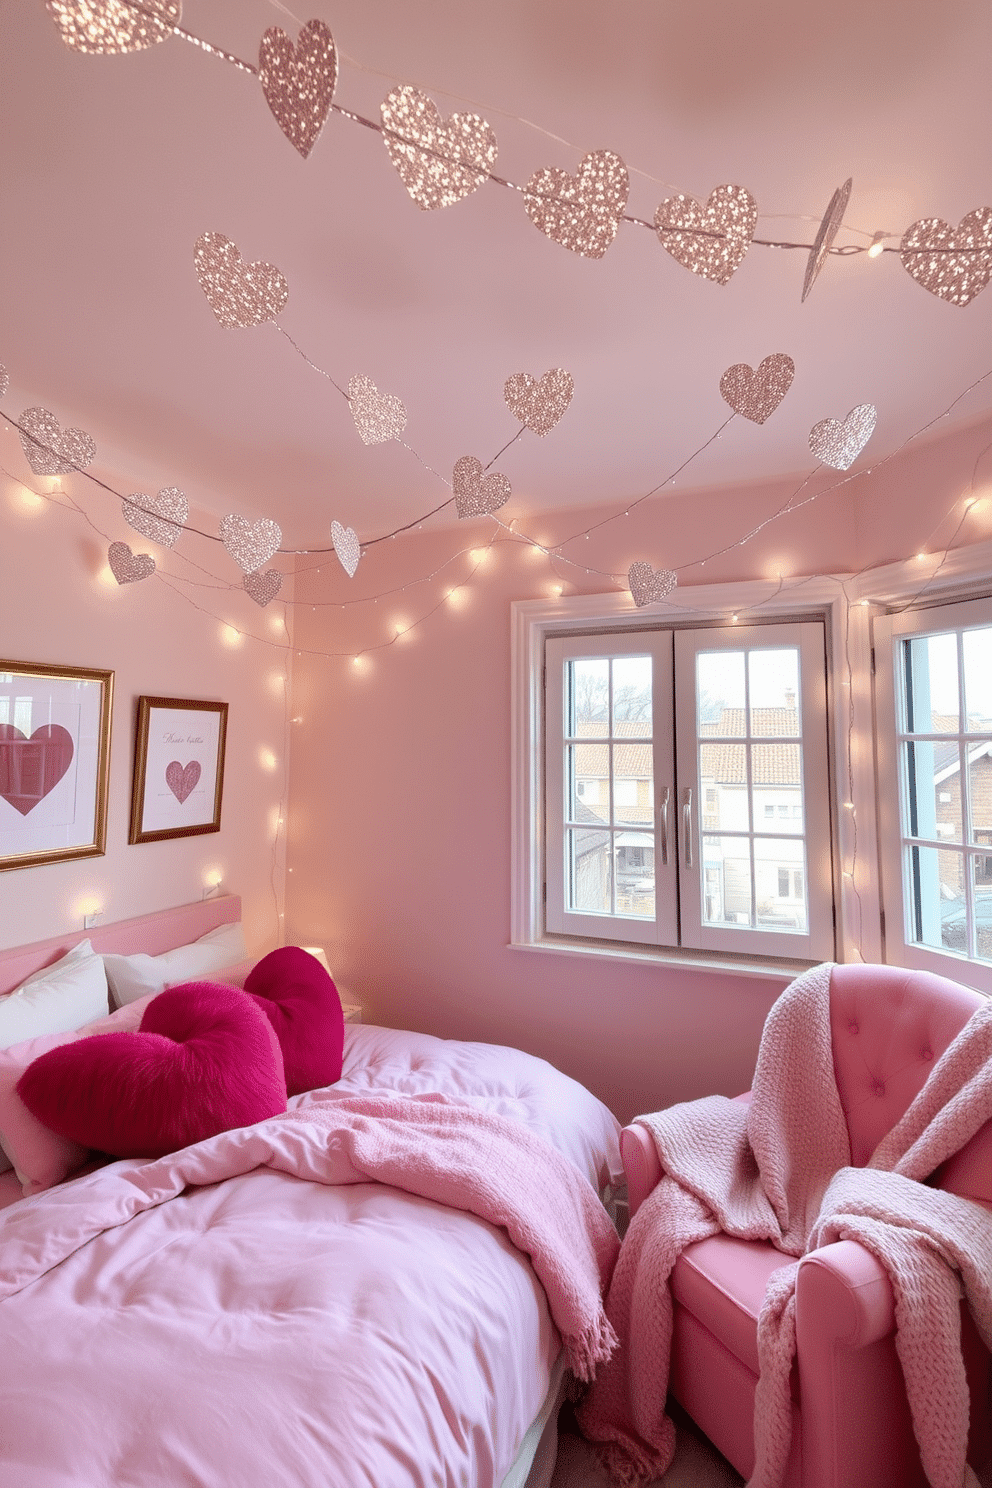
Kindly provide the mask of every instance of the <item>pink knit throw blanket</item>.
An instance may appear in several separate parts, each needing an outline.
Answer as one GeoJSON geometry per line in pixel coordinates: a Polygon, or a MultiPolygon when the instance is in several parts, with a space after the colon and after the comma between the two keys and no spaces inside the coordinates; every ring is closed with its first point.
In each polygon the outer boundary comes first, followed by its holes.
{"type": "Polygon", "coordinates": [[[519,1121],[453,1102],[443,1095],[335,1097],[318,1093],[309,1105],[253,1126],[226,1132],[154,1162],[121,1163],[11,1209],[4,1215],[0,1297],[15,1293],[97,1235],[181,1194],[185,1186],[213,1184],[263,1166],[329,1185],[377,1181],[478,1216],[506,1230],[512,1243],[527,1255],[544,1290],[572,1372],[587,1381],[615,1349],[616,1339],[601,1302],[620,1247],[616,1231],[591,1184],[569,1159],[519,1121]],[[34,1215],[44,1201],[45,1239],[40,1247],[34,1215]]]}
{"type": "Polygon", "coordinates": [[[770,1279],[758,1326],[759,1380],[755,1413],[755,1470],[749,1488],[779,1488],[791,1441],[790,1373],[795,1350],[795,1257],[839,1238],[857,1239],[887,1268],[895,1295],[896,1341],[925,1471],[933,1488],[959,1488],[976,1482],[966,1463],[968,1393],[960,1354],[959,1305],[962,1287],[984,1341],[992,1348],[992,1219],[980,1206],[921,1183],[992,1117],[992,1003],[977,1012],[935,1066],[926,1085],[863,1170],[851,1168],[847,1128],[834,1078],[829,1014],[830,965],[801,975],[778,999],[764,1027],[750,1106],[713,1096],[640,1119],[653,1133],[665,1175],[631,1223],[611,1284],[606,1310],[622,1346],[597,1379],[579,1414],[583,1431],[596,1443],[617,1484],[642,1483],[666,1471],[674,1451],[674,1426],[665,1414],[672,1324],[669,1276],[683,1247],[718,1232],[770,1242],[783,1252],[783,1268],[770,1279]]]}

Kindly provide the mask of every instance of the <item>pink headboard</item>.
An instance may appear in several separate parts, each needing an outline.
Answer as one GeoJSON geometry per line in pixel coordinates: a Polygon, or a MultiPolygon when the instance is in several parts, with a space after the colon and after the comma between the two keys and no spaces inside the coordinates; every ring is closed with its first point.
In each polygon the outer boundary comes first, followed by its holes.
{"type": "Polygon", "coordinates": [[[225,895],[78,932],[74,931],[28,945],[0,951],[0,995],[12,990],[31,974],[55,961],[83,939],[89,939],[95,951],[122,954],[142,953],[157,955],[193,941],[220,925],[239,921],[241,917],[241,898],[236,895],[225,895]]]}

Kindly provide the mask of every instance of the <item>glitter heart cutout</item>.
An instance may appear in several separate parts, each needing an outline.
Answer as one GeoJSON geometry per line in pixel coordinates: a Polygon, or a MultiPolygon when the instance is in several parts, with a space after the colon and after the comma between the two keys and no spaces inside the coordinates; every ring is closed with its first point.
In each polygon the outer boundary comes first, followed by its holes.
{"type": "Polygon", "coordinates": [[[349,577],[353,577],[361,557],[361,547],[356,533],[352,527],[345,527],[337,521],[332,520],[330,530],[333,547],[340,562],[349,577]]]}
{"type": "Polygon", "coordinates": [[[156,566],[151,556],[147,554],[134,555],[128,544],[121,542],[115,542],[110,545],[108,553],[108,562],[114,576],[119,585],[142,581],[155,572],[156,566]]]}
{"type": "Polygon", "coordinates": [[[180,805],[184,804],[195,788],[200,779],[201,766],[198,760],[192,760],[184,767],[177,761],[172,761],[166,766],[165,775],[166,783],[180,805]]]}
{"type": "Polygon", "coordinates": [[[692,196],[678,194],[662,202],[656,210],[654,220],[656,232],[662,245],[669,254],[692,272],[722,285],[727,284],[743,259],[751,242],[757,221],[757,204],[747,189],[734,185],[721,185],[714,189],[703,208],[692,196]]]}
{"type": "Polygon", "coordinates": [[[664,600],[677,586],[677,575],[672,570],[655,570],[649,562],[639,561],[631,564],[628,573],[628,585],[636,606],[641,607],[664,600]]]}
{"type": "Polygon", "coordinates": [[[134,494],[128,499],[122,499],[122,514],[131,527],[151,540],[172,548],[178,539],[188,518],[188,500],[179,488],[163,488],[155,498],[140,493],[134,494]]]}
{"type": "Polygon", "coordinates": [[[570,374],[562,368],[549,369],[538,381],[528,373],[513,374],[504,385],[504,399],[511,413],[527,428],[542,437],[553,428],[566,412],[573,395],[574,383],[570,374]]]}
{"type": "Polygon", "coordinates": [[[621,158],[609,151],[592,151],[581,160],[575,177],[558,168],[543,169],[534,174],[525,189],[525,208],[533,223],[544,233],[562,246],[587,257],[598,258],[603,256],[615,237],[629,194],[629,174],[621,158]]]}
{"type": "Polygon", "coordinates": [[[487,121],[474,113],[453,113],[445,123],[431,98],[415,88],[404,84],[393,89],[382,103],[383,141],[392,162],[409,194],[423,211],[451,206],[477,190],[487,179],[495,164],[498,150],[496,138],[487,121]]]}
{"type": "Polygon", "coordinates": [[[202,290],[217,320],[226,328],[248,328],[276,318],[286,304],[289,291],[287,281],[275,267],[263,261],[244,262],[236,245],[219,233],[206,232],[197,240],[194,251],[194,267],[202,290]]]}
{"type": "Polygon", "coordinates": [[[9,375],[5,366],[0,362],[0,399],[4,398],[9,386],[9,375]]]}
{"type": "Polygon", "coordinates": [[[254,573],[278,550],[282,537],[280,525],[270,519],[262,519],[252,524],[238,514],[224,516],[219,529],[221,539],[227,552],[246,573],[254,573]]]}
{"type": "Polygon", "coordinates": [[[932,294],[956,305],[965,306],[986,287],[992,274],[992,207],[982,207],[967,214],[956,228],[939,218],[925,219],[912,223],[901,239],[900,256],[904,267],[913,279],[932,294]]]}
{"type": "Polygon", "coordinates": [[[259,52],[259,77],[267,103],[280,128],[299,153],[306,159],[316,142],[330,110],[338,72],[338,61],[332,34],[323,20],[311,20],[302,27],[295,47],[290,37],[279,27],[269,28],[262,37],[259,52]]]}
{"type": "Polygon", "coordinates": [[[348,396],[352,415],[361,439],[367,444],[384,442],[400,436],[405,428],[408,416],[404,405],[400,399],[393,395],[380,394],[375,383],[368,377],[356,375],[349,382],[348,396]]]}
{"type": "Polygon", "coordinates": [[[766,357],[755,370],[747,364],[736,364],[725,371],[720,380],[720,392],[724,399],[735,412],[759,424],[764,423],[786,395],[793,380],[795,369],[793,361],[788,355],[779,353],[766,357]]]}
{"type": "Polygon", "coordinates": [[[73,758],[74,746],[71,734],[61,725],[41,725],[29,738],[15,725],[4,723],[0,725],[0,796],[25,818],[53,789],[66,773],[73,758]]]}
{"type": "Polygon", "coordinates": [[[453,469],[452,487],[459,519],[489,514],[501,508],[511,496],[510,481],[503,475],[497,472],[485,477],[481,463],[475,456],[464,456],[457,461],[453,469]]]}
{"type": "Polygon", "coordinates": [[[839,470],[847,470],[853,463],[870,438],[875,428],[877,414],[874,405],[866,404],[852,409],[843,422],[830,418],[818,422],[811,430],[809,436],[809,446],[814,457],[826,465],[839,470]]]}
{"type": "Polygon", "coordinates": [[[279,594],[282,584],[282,576],[278,571],[269,569],[264,575],[260,572],[246,573],[242,581],[244,589],[248,594],[259,606],[264,607],[279,594]]]}
{"type": "Polygon", "coordinates": [[[96,456],[96,445],[89,435],[78,429],[63,429],[55,415],[41,407],[32,407],[23,412],[19,421],[21,443],[30,467],[35,474],[49,476],[61,475],[86,468],[96,456]]]}
{"type": "Polygon", "coordinates": [[[55,21],[63,42],[72,49],[85,54],[119,55],[147,48],[169,38],[181,20],[182,10],[181,0],[143,0],[140,9],[122,0],[47,0],[47,9],[55,21]]]}
{"type": "Polygon", "coordinates": [[[825,263],[843,220],[853,185],[853,178],[849,177],[832,195],[820,224],[807,261],[801,298],[801,302],[805,302],[825,263]]]}

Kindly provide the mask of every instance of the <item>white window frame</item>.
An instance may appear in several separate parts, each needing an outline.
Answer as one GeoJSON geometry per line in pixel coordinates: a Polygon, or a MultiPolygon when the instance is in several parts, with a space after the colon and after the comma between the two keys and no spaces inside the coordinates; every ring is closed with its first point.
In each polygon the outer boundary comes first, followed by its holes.
{"type": "MultiPolygon", "coordinates": [[[[823,614],[828,619],[828,676],[834,801],[838,808],[833,822],[838,961],[901,963],[891,932],[883,943],[883,908],[898,913],[881,899],[876,801],[876,724],[872,672],[872,619],[885,611],[919,603],[948,603],[988,593],[992,571],[992,541],[984,541],[852,574],[823,575],[797,581],[761,581],[679,587],[673,603],[638,611],[628,591],[511,602],[511,694],[510,711],[511,859],[510,946],[529,952],[667,962],[676,976],[682,967],[781,980],[783,965],[737,959],[725,964],[660,950],[549,941],[543,933],[543,870],[533,846],[543,840],[543,661],[545,637],[599,624],[621,631],[656,614],[661,620],[723,618],[736,611],[746,620],[761,614],[823,614]]],[[[960,961],[944,973],[965,984],[986,992],[978,963],[960,961]]],[[[878,794],[883,804],[888,794],[884,780],[878,794]]]]}
{"type": "Polygon", "coordinates": [[[742,621],[767,617],[826,620],[828,655],[828,690],[833,802],[836,807],[854,797],[859,804],[858,815],[836,810],[830,851],[834,875],[837,960],[881,960],[877,891],[877,846],[875,832],[869,609],[859,606],[858,579],[847,575],[808,578],[791,591],[775,580],[679,588],[678,603],[638,610],[628,592],[511,602],[511,869],[510,946],[523,950],[624,960],[651,960],[718,972],[729,970],[746,977],[778,978],[809,963],[799,960],[741,956],[563,939],[545,934],[543,888],[544,795],[543,674],[545,638],[599,626],[618,634],[651,623],[727,621],[737,611],[742,621]]]}
{"type": "Polygon", "coordinates": [[[902,642],[915,636],[992,626],[992,596],[954,601],[950,596],[941,602],[912,607],[876,618],[873,629],[875,653],[875,694],[879,780],[898,782],[898,789],[879,793],[879,838],[887,959],[893,963],[942,975],[992,995],[992,966],[947,948],[926,947],[912,939],[911,896],[903,850],[903,824],[907,787],[902,766],[900,723],[903,715],[902,678],[897,674],[902,654],[902,642]]]}

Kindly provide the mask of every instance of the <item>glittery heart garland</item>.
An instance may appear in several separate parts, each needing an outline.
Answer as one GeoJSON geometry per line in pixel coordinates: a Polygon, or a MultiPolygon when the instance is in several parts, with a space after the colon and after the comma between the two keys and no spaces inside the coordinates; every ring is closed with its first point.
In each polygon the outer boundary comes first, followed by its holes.
{"type": "Polygon", "coordinates": [[[748,364],[736,364],[725,371],[720,380],[720,391],[723,398],[735,412],[756,423],[763,424],[786,395],[793,380],[795,368],[792,358],[785,354],[777,353],[764,358],[758,368],[753,370],[748,364]]]}
{"type": "Polygon", "coordinates": [[[9,386],[9,375],[5,366],[0,362],[0,400],[5,396],[9,386]]]}
{"type": "Polygon", "coordinates": [[[162,488],[156,497],[149,497],[139,493],[121,501],[123,516],[130,526],[151,540],[172,548],[180,536],[188,517],[188,500],[179,488],[162,488]]]}
{"type": "Polygon", "coordinates": [[[361,547],[356,533],[353,528],[344,526],[334,519],[330,527],[332,543],[336,554],[343,568],[349,577],[353,577],[358,566],[361,556],[361,547]]]}
{"type": "Polygon", "coordinates": [[[982,207],[967,214],[956,228],[939,218],[925,219],[912,223],[901,239],[900,256],[904,267],[913,279],[932,294],[956,305],[965,306],[986,287],[992,274],[992,207],[982,207]]]}
{"type": "Polygon", "coordinates": [[[751,242],[757,221],[757,203],[745,188],[734,185],[720,185],[711,193],[704,208],[691,196],[679,194],[665,200],[656,209],[654,223],[661,244],[678,262],[694,273],[723,285],[727,284],[743,259],[751,242]]]}
{"type": "Polygon", "coordinates": [[[276,318],[287,302],[289,291],[287,281],[275,267],[263,261],[245,262],[235,244],[219,233],[206,232],[197,240],[194,250],[194,267],[202,290],[217,320],[226,328],[248,328],[276,318]]]}
{"type": "Polygon", "coordinates": [[[393,89],[382,103],[383,141],[392,162],[411,197],[423,211],[451,206],[478,189],[485,181],[495,165],[498,149],[496,138],[487,121],[474,113],[454,113],[445,123],[431,98],[415,88],[404,84],[393,89]]]}
{"type": "Polygon", "coordinates": [[[393,395],[380,394],[376,384],[367,376],[355,375],[349,382],[348,395],[352,415],[360,436],[365,444],[380,443],[400,436],[406,427],[408,416],[405,406],[399,398],[393,395]]]}
{"type": "Polygon", "coordinates": [[[842,223],[852,188],[853,178],[848,178],[843,185],[834,191],[820,224],[808,258],[801,298],[804,303],[825,262],[837,233],[842,223]]]}
{"type": "Polygon", "coordinates": [[[253,524],[238,515],[232,514],[224,517],[220,524],[219,532],[226,551],[247,574],[255,573],[279,548],[282,536],[281,529],[275,521],[263,518],[253,524]]]}
{"type": "Polygon", "coordinates": [[[525,189],[525,208],[532,222],[544,233],[565,248],[591,258],[601,258],[613,241],[626,205],[629,189],[629,176],[623,161],[612,151],[593,151],[582,158],[575,176],[555,167],[534,173],[525,189]]]}
{"type": "Polygon", "coordinates": [[[672,570],[655,570],[649,562],[639,561],[631,564],[628,573],[628,585],[636,606],[641,607],[664,600],[677,586],[677,575],[672,570]]]}
{"type": "Polygon", "coordinates": [[[264,575],[260,572],[245,573],[242,581],[243,587],[248,594],[259,606],[264,607],[279,594],[282,584],[282,576],[278,571],[269,569],[264,575]]]}
{"type": "Polygon", "coordinates": [[[122,0],[47,0],[47,9],[54,19],[63,41],[70,48],[84,54],[120,55],[147,48],[168,38],[181,20],[182,10],[181,0],[143,0],[139,8],[122,0]]]}
{"type": "Polygon", "coordinates": [[[140,581],[152,575],[156,569],[154,559],[148,554],[133,554],[128,544],[117,541],[110,545],[108,553],[109,566],[118,584],[122,585],[140,581]]]}
{"type": "Polygon", "coordinates": [[[314,146],[329,113],[338,75],[338,60],[331,31],[322,20],[311,20],[302,27],[295,47],[290,37],[279,27],[270,28],[263,34],[259,51],[259,77],[268,105],[280,128],[299,153],[306,158],[314,146]]]}
{"type": "Polygon", "coordinates": [[[485,477],[481,463],[475,456],[464,456],[457,461],[453,469],[452,488],[455,499],[457,512],[460,519],[490,514],[502,507],[512,494],[509,479],[497,472],[485,477]]]}
{"type": "Polygon", "coordinates": [[[573,395],[574,383],[570,374],[562,368],[552,368],[538,380],[526,373],[515,373],[504,383],[504,398],[509,410],[522,424],[541,437],[548,433],[560,420],[568,408],[573,395]]]}
{"type": "Polygon", "coordinates": [[[853,463],[870,438],[875,428],[877,413],[874,405],[866,404],[852,409],[843,422],[830,418],[818,422],[811,430],[809,436],[809,447],[815,458],[834,469],[847,470],[853,463]]]}
{"type": "Polygon", "coordinates": [[[37,475],[56,476],[84,469],[96,456],[96,444],[89,435],[78,429],[63,429],[55,415],[42,407],[32,407],[22,413],[19,422],[21,444],[32,471],[37,475]]]}

